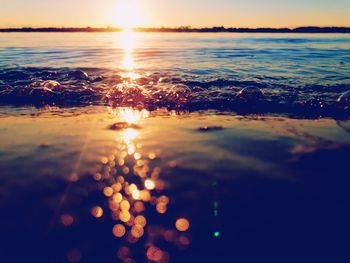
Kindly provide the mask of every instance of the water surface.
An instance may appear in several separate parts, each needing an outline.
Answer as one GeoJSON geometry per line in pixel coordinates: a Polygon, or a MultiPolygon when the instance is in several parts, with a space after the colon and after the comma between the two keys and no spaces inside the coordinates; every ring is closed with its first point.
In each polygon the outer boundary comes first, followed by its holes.
{"type": "Polygon", "coordinates": [[[348,161],[350,157],[349,93],[350,87],[350,35],[284,34],[228,34],[140,33],[124,32],[118,33],[24,33],[0,34],[0,262],[8,262],[247,262],[349,262],[348,249],[350,230],[348,161]]]}
{"type": "Polygon", "coordinates": [[[236,111],[241,110],[295,115],[328,116],[342,118],[349,115],[348,102],[337,104],[337,99],[345,92],[350,90],[350,37],[346,34],[233,34],[221,33],[217,34],[199,33],[194,34],[174,33],[141,33],[123,32],[119,33],[26,33],[0,34],[0,44],[0,100],[11,103],[68,105],[85,104],[113,104],[117,106],[141,106],[151,108],[164,107],[192,109],[226,109],[236,111]],[[265,96],[258,101],[237,97],[237,91],[252,86],[259,87],[265,96]],[[53,80],[62,84],[54,89],[44,80],[53,80]],[[83,77],[75,72],[78,68],[85,70],[89,76],[83,77]]]}

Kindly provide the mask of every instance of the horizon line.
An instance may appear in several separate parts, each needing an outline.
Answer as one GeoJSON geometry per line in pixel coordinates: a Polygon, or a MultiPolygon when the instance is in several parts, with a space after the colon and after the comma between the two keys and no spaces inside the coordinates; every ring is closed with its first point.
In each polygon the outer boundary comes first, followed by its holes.
{"type": "Polygon", "coordinates": [[[103,27],[93,27],[88,26],[84,27],[14,27],[0,28],[0,32],[119,32],[127,30],[131,30],[137,32],[222,32],[255,33],[274,33],[272,32],[281,33],[350,33],[350,27],[346,26],[328,26],[324,27],[318,26],[304,26],[291,28],[285,27],[226,27],[222,26],[204,27],[179,26],[177,27],[142,27],[124,28],[111,26],[103,27]]]}

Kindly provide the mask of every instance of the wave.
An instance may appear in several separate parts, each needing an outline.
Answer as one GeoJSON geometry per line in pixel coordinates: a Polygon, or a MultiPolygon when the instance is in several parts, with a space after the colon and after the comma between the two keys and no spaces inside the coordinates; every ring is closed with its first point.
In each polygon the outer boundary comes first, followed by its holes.
{"type": "Polygon", "coordinates": [[[214,75],[197,75],[189,73],[167,72],[128,72],[99,68],[87,68],[83,69],[71,68],[61,68],[57,69],[49,68],[2,68],[0,72],[0,102],[4,104],[41,106],[45,105],[68,106],[103,105],[144,108],[151,110],[164,107],[169,109],[184,110],[206,110],[211,109],[223,111],[233,111],[239,113],[262,113],[283,114],[291,116],[307,118],[325,117],[350,118],[350,84],[347,79],[328,82],[320,84],[298,82],[294,83],[285,78],[266,76],[260,76],[249,79],[242,79],[237,76],[226,77],[214,75]]]}

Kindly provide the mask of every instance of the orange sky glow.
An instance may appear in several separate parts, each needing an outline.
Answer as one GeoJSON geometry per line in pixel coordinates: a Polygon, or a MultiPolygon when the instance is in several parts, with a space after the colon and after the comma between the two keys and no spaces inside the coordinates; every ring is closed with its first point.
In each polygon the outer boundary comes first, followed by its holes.
{"type": "Polygon", "coordinates": [[[111,26],[127,28],[134,27],[157,27],[164,26],[168,27],[185,26],[199,27],[212,26],[241,27],[293,27],[310,25],[321,26],[350,26],[350,1],[346,0],[292,0],[215,0],[179,0],[175,1],[167,0],[163,1],[157,0],[63,0],[59,1],[51,0],[44,1],[38,0],[23,0],[19,1],[7,0],[1,0],[0,17],[0,27],[19,27],[23,26],[42,27],[54,26],[59,27],[84,27],[88,26],[95,27],[104,27],[111,26]]]}

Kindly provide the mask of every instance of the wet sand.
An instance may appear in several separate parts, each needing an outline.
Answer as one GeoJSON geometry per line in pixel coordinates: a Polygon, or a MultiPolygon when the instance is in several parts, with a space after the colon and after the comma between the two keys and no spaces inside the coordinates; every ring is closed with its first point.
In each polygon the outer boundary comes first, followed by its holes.
{"type": "Polygon", "coordinates": [[[346,262],[350,232],[348,207],[349,201],[348,186],[350,182],[347,172],[350,153],[350,122],[330,119],[294,119],[278,116],[248,115],[244,116],[217,111],[181,112],[163,110],[151,111],[104,107],[64,108],[49,108],[12,107],[2,106],[0,110],[0,226],[1,262],[119,262],[244,262],[346,262]]]}

